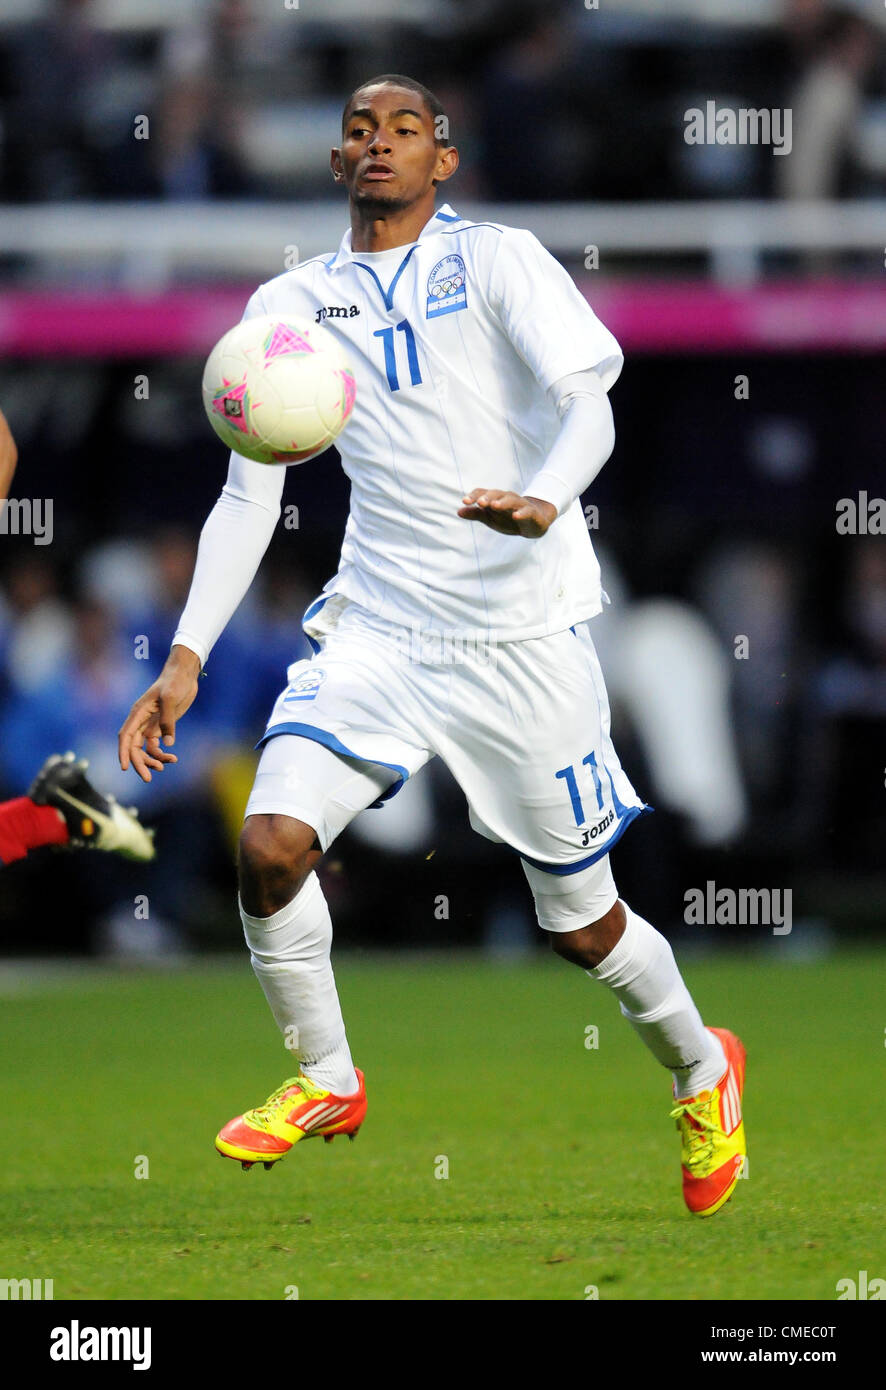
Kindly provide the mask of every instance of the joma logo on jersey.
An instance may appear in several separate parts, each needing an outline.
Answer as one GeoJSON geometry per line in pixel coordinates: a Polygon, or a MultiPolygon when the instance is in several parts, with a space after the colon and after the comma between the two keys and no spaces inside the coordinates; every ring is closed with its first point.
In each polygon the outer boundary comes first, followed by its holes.
{"type": "Polygon", "coordinates": [[[360,311],[359,307],[353,304],[349,306],[328,306],[319,308],[315,315],[315,322],[319,324],[328,318],[351,318],[359,315],[360,311]]]}
{"type": "Polygon", "coordinates": [[[594,826],[588,829],[583,832],[582,845],[587,846],[612,824],[615,819],[615,814],[614,810],[610,809],[609,814],[594,826]]]}

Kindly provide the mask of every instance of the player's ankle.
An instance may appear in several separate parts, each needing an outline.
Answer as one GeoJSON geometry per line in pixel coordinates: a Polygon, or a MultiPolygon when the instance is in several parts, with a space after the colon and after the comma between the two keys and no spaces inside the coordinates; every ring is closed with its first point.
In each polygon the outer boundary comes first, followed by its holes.
{"type": "Polygon", "coordinates": [[[719,1039],[715,1034],[708,1032],[710,1046],[706,1055],[688,1067],[679,1071],[673,1071],[675,1099],[684,1100],[699,1093],[712,1090],[722,1077],[727,1067],[727,1061],[724,1049],[719,1039]]]}
{"type": "Polygon", "coordinates": [[[352,1061],[347,1041],[343,1039],[339,1045],[321,1057],[301,1064],[301,1072],[312,1081],[335,1095],[348,1096],[355,1094],[359,1089],[359,1082],[352,1061]]]}

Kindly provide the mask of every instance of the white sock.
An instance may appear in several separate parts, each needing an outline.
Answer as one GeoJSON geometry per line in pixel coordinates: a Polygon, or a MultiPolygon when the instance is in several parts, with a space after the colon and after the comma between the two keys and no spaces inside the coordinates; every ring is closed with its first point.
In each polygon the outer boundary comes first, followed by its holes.
{"type": "Polygon", "coordinates": [[[316,874],[312,872],[293,899],[269,918],[252,917],[239,906],[245,937],[250,948],[252,965],[289,1051],[301,1064],[301,1070],[314,1081],[338,1095],[350,1095],[357,1091],[359,1085],[351,1059],[330,959],[332,927],[329,911],[316,874]]]}
{"type": "Polygon", "coordinates": [[[618,998],[621,1012],[659,1062],[673,1072],[676,1096],[681,1099],[714,1088],[726,1069],[726,1059],[719,1038],[705,1029],[698,1011],[679,973],[671,947],[663,936],[622,902],[626,917],[626,928],[620,940],[600,965],[586,973],[607,985],[618,998]]]}

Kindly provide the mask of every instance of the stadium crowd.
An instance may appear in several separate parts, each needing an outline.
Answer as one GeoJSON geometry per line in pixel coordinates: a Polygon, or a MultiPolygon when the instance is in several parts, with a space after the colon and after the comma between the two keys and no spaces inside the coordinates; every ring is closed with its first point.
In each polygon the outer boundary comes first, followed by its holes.
{"type": "Polygon", "coordinates": [[[214,0],[204,7],[183,7],[178,24],[157,26],[145,8],[141,25],[107,28],[92,0],[49,0],[31,22],[0,26],[0,191],[5,200],[275,198],[320,196],[329,192],[326,159],[342,96],[369,72],[392,69],[416,73],[441,95],[461,150],[460,196],[502,200],[643,199],[773,196],[804,198],[877,195],[885,177],[883,30],[861,7],[820,0],[773,0],[776,25],[753,25],[736,12],[731,23],[693,23],[619,7],[499,0],[468,4],[458,0],[403,12],[395,26],[383,5],[352,25],[336,23],[336,6],[269,7],[260,0],[214,0]],[[772,161],[762,145],[713,145],[687,159],[683,114],[702,97],[723,105],[766,109],[793,107],[795,159],[772,161]],[[63,103],[46,97],[64,91],[63,103]]]}

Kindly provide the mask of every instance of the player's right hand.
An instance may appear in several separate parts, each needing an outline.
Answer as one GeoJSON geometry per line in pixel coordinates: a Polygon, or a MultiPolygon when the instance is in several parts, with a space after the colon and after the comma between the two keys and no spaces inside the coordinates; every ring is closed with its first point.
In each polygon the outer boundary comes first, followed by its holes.
{"type": "Polygon", "coordinates": [[[146,783],[152,780],[151,769],[162,771],[165,764],[177,762],[177,757],[161,748],[161,738],[168,747],[174,744],[176,722],[190,707],[197,695],[200,670],[200,659],[186,648],[174,647],[159,677],[134,704],[118,735],[119,762],[123,772],[131,766],[146,783]]]}

